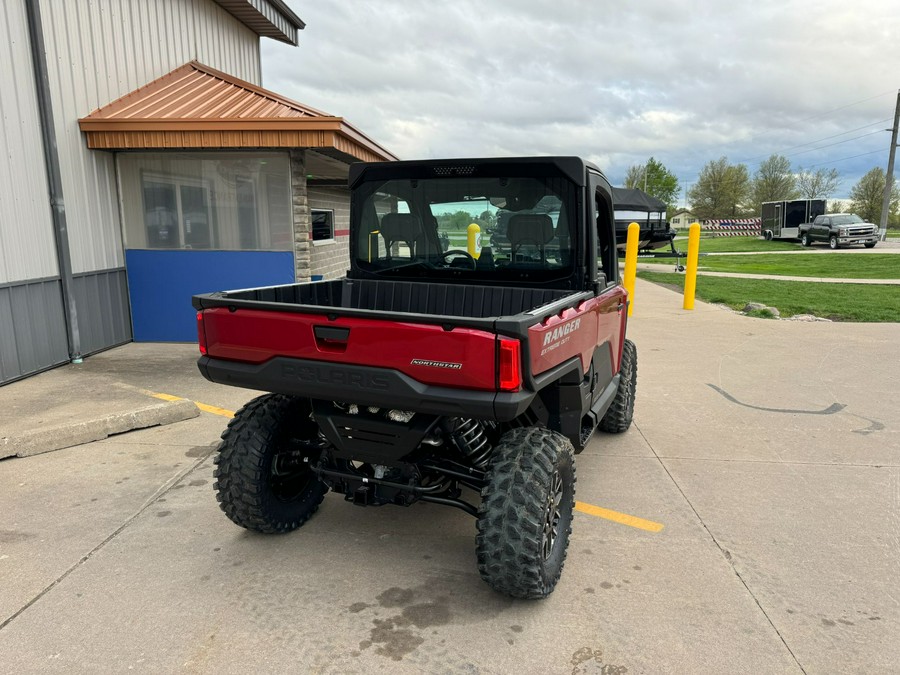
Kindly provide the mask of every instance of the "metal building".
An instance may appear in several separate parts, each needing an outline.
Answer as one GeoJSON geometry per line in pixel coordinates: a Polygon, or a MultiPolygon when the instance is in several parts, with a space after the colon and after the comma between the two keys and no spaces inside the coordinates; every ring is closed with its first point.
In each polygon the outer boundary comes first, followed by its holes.
{"type": "Polygon", "coordinates": [[[333,260],[347,256],[340,222],[348,199],[340,187],[350,161],[395,158],[340,118],[315,111],[262,89],[259,42],[263,36],[295,45],[303,23],[282,0],[5,0],[0,8],[0,213],[0,384],[135,339],[192,341],[191,310],[184,296],[203,290],[338,274],[333,260]],[[232,102],[200,121],[217,94],[232,102]],[[242,128],[226,128],[234,115],[243,118],[242,128]]]}

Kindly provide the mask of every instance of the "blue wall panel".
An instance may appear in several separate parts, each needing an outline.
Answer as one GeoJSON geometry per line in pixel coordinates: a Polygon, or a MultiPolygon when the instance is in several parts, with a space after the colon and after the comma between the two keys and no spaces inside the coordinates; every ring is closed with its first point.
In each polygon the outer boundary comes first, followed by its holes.
{"type": "Polygon", "coordinates": [[[134,341],[183,342],[197,342],[196,313],[191,304],[191,296],[195,294],[254,287],[294,283],[295,278],[293,252],[237,251],[157,250],[135,250],[126,250],[126,263],[132,312],[134,341]]]}

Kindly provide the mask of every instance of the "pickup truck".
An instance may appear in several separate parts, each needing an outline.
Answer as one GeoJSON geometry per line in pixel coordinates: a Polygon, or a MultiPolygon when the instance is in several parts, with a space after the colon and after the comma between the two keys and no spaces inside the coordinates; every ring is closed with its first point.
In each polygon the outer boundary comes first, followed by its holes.
{"type": "Polygon", "coordinates": [[[359,506],[408,505],[421,501],[456,507],[477,518],[476,554],[480,575],[494,589],[517,598],[544,598],[560,579],[573,520],[576,455],[597,429],[620,434],[632,423],[637,367],[636,347],[625,338],[627,296],[619,281],[611,189],[600,169],[576,157],[410,161],[351,165],[350,269],[343,279],[197,295],[192,300],[197,313],[201,373],[213,382],[271,392],[248,403],[228,425],[216,456],[216,493],[222,509],[234,523],[257,532],[278,533],[295,530],[314,514],[329,489],[359,506]],[[507,211],[508,250],[494,254],[489,245],[475,255],[448,246],[435,216],[461,209],[507,211]]]}
{"type": "Polygon", "coordinates": [[[803,246],[811,246],[814,241],[827,241],[832,250],[846,245],[862,244],[867,248],[873,248],[878,240],[878,226],[864,221],[858,216],[854,214],[825,214],[816,216],[813,221],[802,224],[799,228],[799,236],[803,246]]]}

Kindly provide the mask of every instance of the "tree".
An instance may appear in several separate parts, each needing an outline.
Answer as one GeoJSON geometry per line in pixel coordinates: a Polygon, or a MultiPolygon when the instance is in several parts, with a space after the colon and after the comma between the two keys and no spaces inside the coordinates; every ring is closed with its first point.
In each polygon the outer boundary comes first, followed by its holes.
{"type": "Polygon", "coordinates": [[[660,162],[651,157],[644,165],[633,165],[626,171],[625,187],[632,189],[637,188],[643,190],[652,196],[666,203],[670,209],[676,205],[679,189],[678,178],[660,162]]]}
{"type": "Polygon", "coordinates": [[[761,204],[764,202],[796,199],[799,195],[796,184],[796,180],[792,172],[789,160],[783,156],[774,154],[760,164],[754,176],[752,187],[751,201],[755,212],[761,212],[761,204]]]}
{"type": "Polygon", "coordinates": [[[836,200],[827,209],[828,213],[845,213],[846,206],[844,202],[840,200],[836,200]]]}
{"type": "Polygon", "coordinates": [[[469,224],[475,221],[474,215],[462,209],[452,213],[443,213],[436,216],[440,229],[445,230],[450,229],[460,231],[465,231],[469,224]]]}
{"type": "Polygon", "coordinates": [[[718,219],[742,216],[746,210],[745,205],[751,194],[751,183],[748,169],[745,164],[730,165],[724,156],[717,160],[712,160],[703,167],[696,183],[688,192],[688,199],[691,205],[691,211],[700,219],[718,219]]]}
{"type": "MultiPolygon", "coordinates": [[[[879,224],[886,181],[885,171],[880,167],[875,167],[865,174],[854,186],[851,190],[850,196],[851,202],[850,207],[852,211],[868,222],[879,224]]],[[[900,206],[900,192],[897,187],[896,181],[893,183],[889,209],[889,220],[891,215],[895,214],[900,206]]]]}
{"type": "Polygon", "coordinates": [[[810,170],[805,170],[799,167],[796,177],[796,184],[799,191],[799,197],[808,199],[827,198],[836,191],[841,182],[837,169],[820,169],[814,172],[810,170]]]}

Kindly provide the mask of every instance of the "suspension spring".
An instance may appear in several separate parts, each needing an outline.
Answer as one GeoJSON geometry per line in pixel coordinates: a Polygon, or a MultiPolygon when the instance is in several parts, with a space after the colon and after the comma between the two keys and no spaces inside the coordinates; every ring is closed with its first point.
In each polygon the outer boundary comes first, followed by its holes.
{"type": "Polygon", "coordinates": [[[486,470],[493,449],[487,437],[485,426],[481,421],[473,419],[458,419],[455,427],[451,433],[451,437],[458,448],[468,459],[472,466],[480,470],[486,470]]]}

